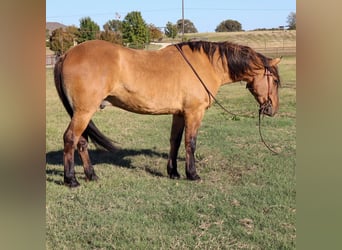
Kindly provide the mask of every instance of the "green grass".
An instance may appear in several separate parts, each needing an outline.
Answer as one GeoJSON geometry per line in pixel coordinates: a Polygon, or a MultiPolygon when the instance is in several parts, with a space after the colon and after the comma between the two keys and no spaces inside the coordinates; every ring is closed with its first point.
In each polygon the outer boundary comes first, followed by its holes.
{"type": "Polygon", "coordinates": [[[166,167],[171,121],[171,116],[156,116],[140,115],[109,107],[96,113],[93,120],[105,134],[116,141],[122,150],[116,154],[99,151],[90,144],[90,155],[100,180],[96,182],[85,182],[80,160],[76,157],[76,175],[82,186],[76,189],[70,189],[61,185],[63,180],[63,167],[62,163],[63,147],[62,135],[70,120],[60,101],[54,88],[52,69],[46,69],[46,249],[295,249],[296,230],[295,226],[296,204],[295,198],[296,104],[296,68],[295,57],[285,57],[280,66],[283,87],[280,91],[280,112],[273,118],[265,117],[262,121],[262,129],[265,140],[276,150],[281,152],[278,156],[270,153],[260,141],[257,123],[257,105],[254,99],[240,82],[222,87],[217,97],[224,106],[236,113],[254,115],[254,118],[240,117],[234,121],[215,104],[207,111],[199,132],[196,155],[198,172],[203,180],[199,182],[191,182],[184,179],[184,144],[180,147],[179,162],[179,171],[182,176],[181,180],[170,180],[167,176],[166,167]]]}

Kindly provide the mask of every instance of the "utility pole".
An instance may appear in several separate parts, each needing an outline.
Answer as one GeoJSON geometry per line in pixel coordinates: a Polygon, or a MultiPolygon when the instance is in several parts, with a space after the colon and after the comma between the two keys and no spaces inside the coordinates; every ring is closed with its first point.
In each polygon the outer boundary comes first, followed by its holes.
{"type": "Polygon", "coordinates": [[[184,41],[184,0],[182,0],[182,41],[184,41]]]}

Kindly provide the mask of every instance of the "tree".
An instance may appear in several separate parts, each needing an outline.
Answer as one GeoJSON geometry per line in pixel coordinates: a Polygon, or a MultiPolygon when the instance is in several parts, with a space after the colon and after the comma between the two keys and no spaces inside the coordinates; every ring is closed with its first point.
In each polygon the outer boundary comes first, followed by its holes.
{"type": "Polygon", "coordinates": [[[290,30],[295,30],[296,28],[296,12],[292,12],[288,15],[287,20],[288,26],[290,30]]]}
{"type": "Polygon", "coordinates": [[[71,47],[74,46],[76,39],[79,35],[77,27],[73,26],[69,26],[64,29],[62,28],[55,29],[52,33],[50,37],[50,41],[49,46],[52,51],[59,55],[63,54],[66,51],[71,47]]]}
{"type": "MultiPolygon", "coordinates": [[[[196,33],[198,32],[194,24],[188,19],[184,19],[184,29],[184,33],[196,33]]],[[[183,28],[183,20],[181,19],[180,18],[177,22],[177,28],[179,33],[182,33],[183,29],[182,26],[183,28]]]]}
{"type": "Polygon", "coordinates": [[[76,43],[77,36],[78,38],[80,34],[79,30],[76,26],[72,25],[71,26],[67,26],[65,29],[65,32],[69,34],[76,43]]]}
{"type": "Polygon", "coordinates": [[[118,20],[117,20],[113,19],[115,20],[110,20],[103,25],[104,30],[108,30],[116,32],[122,32],[122,21],[118,20]]]}
{"type": "Polygon", "coordinates": [[[160,29],[155,26],[156,25],[150,24],[148,26],[150,40],[153,41],[157,41],[162,39],[163,35],[163,34],[160,29]]]}
{"type": "Polygon", "coordinates": [[[49,29],[46,29],[46,37],[45,35],[46,41],[46,47],[50,47],[50,33],[49,29]]]}
{"type": "Polygon", "coordinates": [[[46,36],[46,40],[49,40],[50,34],[49,29],[46,29],[46,34],[45,32],[46,36]]]}
{"type": "Polygon", "coordinates": [[[110,20],[103,25],[104,31],[101,32],[99,37],[102,41],[103,40],[118,44],[122,44],[122,22],[119,20],[110,20]]]}
{"type": "Polygon", "coordinates": [[[242,29],[242,25],[238,21],[229,19],[224,21],[223,21],[216,27],[215,32],[228,32],[241,31],[242,29]]]}
{"type": "Polygon", "coordinates": [[[98,24],[96,24],[90,17],[87,17],[80,19],[80,25],[79,32],[78,43],[81,43],[88,40],[93,40],[97,39],[100,32],[100,28],[98,24]]]}
{"type": "Polygon", "coordinates": [[[123,44],[133,46],[139,48],[144,48],[145,44],[150,41],[149,40],[148,33],[148,29],[146,24],[142,17],[140,12],[134,11],[127,14],[122,23],[122,26],[123,44]]]}
{"type": "Polygon", "coordinates": [[[170,22],[169,21],[166,25],[165,31],[165,35],[168,37],[169,37],[173,39],[177,36],[178,32],[177,25],[170,22]]]}
{"type": "Polygon", "coordinates": [[[112,31],[108,29],[105,29],[105,30],[101,32],[99,38],[100,40],[104,40],[113,43],[118,44],[122,44],[122,38],[121,33],[112,31]]]}

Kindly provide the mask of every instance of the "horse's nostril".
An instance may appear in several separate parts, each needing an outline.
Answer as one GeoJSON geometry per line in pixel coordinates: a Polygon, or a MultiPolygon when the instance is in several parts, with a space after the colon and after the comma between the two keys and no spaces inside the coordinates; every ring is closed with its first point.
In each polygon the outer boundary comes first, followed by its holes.
{"type": "Polygon", "coordinates": [[[273,116],[273,112],[272,105],[270,102],[267,102],[265,103],[260,106],[260,108],[259,112],[262,114],[270,116],[273,116]]]}
{"type": "Polygon", "coordinates": [[[272,106],[268,105],[264,110],[264,114],[267,115],[272,116],[272,106]]]}

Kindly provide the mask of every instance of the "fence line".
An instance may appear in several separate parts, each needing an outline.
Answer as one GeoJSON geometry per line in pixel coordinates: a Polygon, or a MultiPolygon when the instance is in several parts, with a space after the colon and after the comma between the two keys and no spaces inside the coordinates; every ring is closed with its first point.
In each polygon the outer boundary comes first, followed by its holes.
{"type": "Polygon", "coordinates": [[[296,47],[270,47],[268,48],[254,48],[256,51],[266,56],[271,57],[289,56],[295,56],[296,54],[296,47]]]}
{"type": "Polygon", "coordinates": [[[55,55],[46,55],[46,67],[51,67],[55,65],[57,58],[57,56],[55,55]]]}

